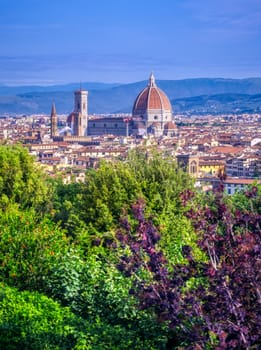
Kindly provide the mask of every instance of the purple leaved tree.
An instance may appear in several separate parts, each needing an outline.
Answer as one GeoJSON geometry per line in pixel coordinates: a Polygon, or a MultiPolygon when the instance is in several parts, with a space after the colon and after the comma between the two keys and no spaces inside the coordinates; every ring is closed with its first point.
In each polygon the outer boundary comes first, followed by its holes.
{"type": "Polygon", "coordinates": [[[211,206],[206,205],[200,209],[190,209],[186,214],[191,220],[196,231],[199,235],[199,245],[209,258],[209,262],[206,270],[207,285],[198,295],[202,308],[202,315],[210,331],[214,333],[219,341],[218,349],[242,349],[259,348],[261,344],[261,232],[260,228],[261,216],[254,204],[255,201],[260,201],[260,196],[256,187],[246,191],[245,196],[248,200],[249,209],[239,210],[227,204],[221,187],[214,195],[214,200],[211,206]]]}
{"type": "Polygon", "coordinates": [[[198,245],[206,254],[206,262],[194,260],[192,249],[188,246],[183,246],[183,254],[187,262],[170,267],[158,245],[160,234],[150,218],[144,216],[144,202],[140,200],[133,207],[133,214],[138,224],[134,230],[126,218],[121,219],[121,227],[117,234],[118,248],[126,253],[121,255],[117,268],[127,276],[132,276],[135,284],[130,292],[137,296],[140,304],[140,308],[153,310],[159,321],[168,323],[170,331],[168,349],[174,349],[181,345],[185,349],[258,349],[261,345],[261,246],[260,215],[253,204],[259,195],[256,187],[245,193],[252,210],[238,210],[226,204],[222,189],[214,194],[214,198],[209,205],[196,206],[193,210],[193,192],[184,191],[180,196],[181,202],[185,205],[191,203],[185,214],[191,221],[194,229],[198,234],[198,245]]]}

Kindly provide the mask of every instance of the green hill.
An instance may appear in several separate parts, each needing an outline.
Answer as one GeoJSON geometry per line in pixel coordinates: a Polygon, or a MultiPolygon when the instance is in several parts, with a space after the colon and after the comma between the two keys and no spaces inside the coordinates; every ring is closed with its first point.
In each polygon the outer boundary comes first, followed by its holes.
{"type": "MultiPolygon", "coordinates": [[[[240,112],[246,110],[252,113],[260,110],[260,97],[257,95],[261,94],[261,78],[235,79],[211,78],[198,78],[196,79],[172,80],[158,80],[157,84],[167,95],[172,102],[174,111],[193,113],[211,112],[222,113],[227,113],[240,112]]],[[[49,114],[51,109],[52,102],[55,101],[58,114],[69,113],[73,110],[74,98],[73,91],[80,88],[80,84],[72,83],[72,84],[49,86],[20,86],[16,87],[4,86],[0,86],[0,113],[19,114],[34,114],[40,113],[49,114]]],[[[88,108],[90,114],[97,113],[115,113],[120,112],[131,113],[132,107],[135,99],[139,92],[147,85],[147,80],[134,83],[119,85],[120,84],[91,83],[85,82],[81,84],[81,88],[89,90],[88,108]]]]}

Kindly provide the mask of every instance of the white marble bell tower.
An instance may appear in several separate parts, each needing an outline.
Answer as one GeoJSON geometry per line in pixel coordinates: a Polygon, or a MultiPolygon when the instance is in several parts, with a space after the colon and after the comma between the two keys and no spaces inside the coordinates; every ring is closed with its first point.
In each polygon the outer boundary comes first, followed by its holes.
{"type": "Polygon", "coordinates": [[[75,129],[77,137],[78,136],[85,136],[87,135],[88,123],[88,101],[87,99],[88,95],[88,91],[80,89],[74,92],[74,111],[76,119],[75,121],[76,125],[75,129]]]}

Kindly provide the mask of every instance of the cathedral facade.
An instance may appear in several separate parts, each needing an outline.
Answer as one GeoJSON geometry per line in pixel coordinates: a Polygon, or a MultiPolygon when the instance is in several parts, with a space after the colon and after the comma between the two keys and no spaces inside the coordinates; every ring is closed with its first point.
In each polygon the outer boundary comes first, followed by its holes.
{"type": "MultiPolygon", "coordinates": [[[[74,111],[68,116],[67,121],[68,129],[71,135],[76,137],[97,136],[106,134],[110,134],[122,136],[127,136],[131,135],[144,136],[150,134],[157,136],[167,135],[171,136],[176,134],[176,126],[173,120],[172,109],[171,104],[167,96],[156,84],[155,79],[152,73],[149,78],[148,85],[140,92],[135,100],[132,111],[132,116],[128,117],[88,117],[88,92],[81,89],[74,92],[74,111]]],[[[53,105],[51,117],[51,135],[55,136],[57,133],[57,127],[54,126],[57,121],[55,109],[53,105]]]]}

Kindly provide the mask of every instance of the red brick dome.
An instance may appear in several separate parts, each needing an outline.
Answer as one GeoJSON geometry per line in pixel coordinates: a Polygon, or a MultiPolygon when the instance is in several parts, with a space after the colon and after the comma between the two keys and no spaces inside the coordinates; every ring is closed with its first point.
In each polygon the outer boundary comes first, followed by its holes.
{"type": "Polygon", "coordinates": [[[159,110],[169,112],[173,111],[169,100],[165,93],[159,88],[156,86],[155,79],[153,74],[150,75],[148,86],[143,89],[137,97],[134,103],[133,110],[133,115],[137,115],[144,114],[145,111],[152,110],[159,110]]]}
{"type": "Polygon", "coordinates": [[[70,125],[75,122],[76,117],[76,113],[74,112],[72,112],[72,114],[71,112],[67,118],[67,123],[70,125]]]}

